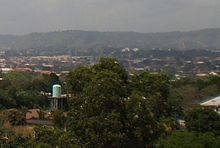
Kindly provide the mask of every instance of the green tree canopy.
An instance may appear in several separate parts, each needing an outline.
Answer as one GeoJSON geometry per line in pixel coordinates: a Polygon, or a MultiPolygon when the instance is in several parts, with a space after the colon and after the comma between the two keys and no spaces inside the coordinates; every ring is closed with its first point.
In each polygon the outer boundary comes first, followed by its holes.
{"type": "Polygon", "coordinates": [[[90,68],[82,67],[77,67],[75,70],[70,72],[67,79],[68,84],[70,88],[70,92],[71,90],[74,94],[79,95],[81,95],[84,88],[88,86],[89,82],[90,82],[93,75],[92,70],[91,72],[90,68]]]}
{"type": "Polygon", "coordinates": [[[193,132],[181,131],[177,131],[173,133],[172,134],[170,137],[166,138],[160,140],[158,145],[156,146],[159,148],[219,148],[220,146],[220,137],[215,137],[215,135],[211,133],[205,133],[205,134],[193,132]]]}
{"type": "Polygon", "coordinates": [[[212,132],[218,135],[220,135],[220,115],[211,109],[207,109],[197,108],[198,109],[194,109],[188,112],[186,116],[186,121],[187,129],[191,130],[190,131],[205,132],[212,132]]]}
{"type": "Polygon", "coordinates": [[[120,63],[117,59],[113,58],[109,58],[103,57],[101,59],[100,57],[99,63],[94,65],[92,68],[93,72],[97,73],[104,70],[104,71],[107,70],[108,70],[115,73],[119,76],[121,80],[126,81],[127,81],[128,77],[128,73],[124,67],[120,63]]]}
{"type": "Polygon", "coordinates": [[[79,68],[70,73],[68,81],[72,84],[72,89],[75,89],[78,83],[77,80],[83,80],[84,78],[89,81],[82,81],[80,88],[81,95],[74,97],[72,101],[68,118],[68,129],[72,136],[72,141],[81,147],[139,147],[151,146],[163,130],[162,125],[160,122],[160,118],[164,118],[170,116],[166,113],[171,110],[168,106],[168,99],[170,86],[169,79],[166,75],[160,74],[154,74],[145,72],[128,77],[128,73],[123,66],[119,64],[117,60],[110,58],[102,58],[99,63],[89,68],[79,68]]]}
{"type": "Polygon", "coordinates": [[[85,145],[83,146],[89,147],[93,146],[97,147],[116,146],[121,146],[125,145],[126,137],[124,126],[124,115],[123,117],[124,106],[125,88],[122,80],[119,79],[118,75],[109,71],[102,71],[95,75],[90,84],[85,90],[81,104],[76,104],[76,107],[73,106],[69,119],[69,128],[76,137],[77,141],[75,141],[79,146],[85,145]],[[80,105],[80,107],[77,106],[80,105]]]}
{"type": "Polygon", "coordinates": [[[25,123],[25,113],[16,109],[12,109],[8,111],[8,117],[7,118],[9,119],[7,119],[11,124],[11,125],[15,126],[20,125],[24,125],[25,123]]]}
{"type": "Polygon", "coordinates": [[[148,106],[151,108],[156,116],[156,117],[160,118],[164,118],[173,112],[170,110],[168,102],[169,93],[170,89],[170,85],[169,78],[165,75],[158,73],[156,73],[142,72],[138,74],[134,74],[130,79],[130,92],[134,91],[138,91],[143,94],[141,95],[143,96],[149,100],[149,102],[148,103],[152,105],[148,106]]]}

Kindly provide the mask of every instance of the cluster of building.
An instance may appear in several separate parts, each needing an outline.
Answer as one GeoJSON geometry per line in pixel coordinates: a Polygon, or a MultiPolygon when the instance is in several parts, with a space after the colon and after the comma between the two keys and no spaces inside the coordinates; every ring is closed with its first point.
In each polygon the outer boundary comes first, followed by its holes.
{"type": "Polygon", "coordinates": [[[220,52],[216,51],[206,50],[200,50],[178,51],[169,49],[167,50],[151,50],[138,55],[137,51],[132,53],[128,56],[127,52],[126,55],[123,49],[122,54],[122,55],[120,59],[124,65],[126,65],[127,68],[132,71],[147,71],[158,72],[162,71],[167,73],[178,78],[180,78],[184,76],[206,76],[211,74],[212,75],[219,75],[220,73],[220,52]]]}
{"type": "Polygon", "coordinates": [[[18,56],[8,57],[3,54],[5,53],[1,53],[0,56],[0,71],[3,73],[7,73],[11,71],[19,71],[38,72],[44,74],[56,73],[58,74],[67,73],[75,67],[79,65],[88,65],[91,63],[91,59],[90,57],[76,56],[65,55],[49,56],[18,56]]]}
{"type": "Polygon", "coordinates": [[[88,55],[74,55],[76,54],[64,55],[47,55],[43,56],[37,55],[18,55],[10,56],[4,53],[5,52],[0,52],[0,70],[4,73],[6,73],[13,70],[18,71],[29,71],[40,72],[44,74],[54,72],[58,74],[63,73],[67,73],[71,70],[80,65],[86,66],[88,65],[92,65],[97,62],[100,56],[109,56],[116,57],[128,70],[132,72],[137,71],[147,71],[158,72],[162,71],[167,73],[177,78],[181,78],[183,76],[192,75],[201,76],[205,76],[209,74],[216,75],[220,75],[220,52],[216,51],[206,50],[191,50],[181,51],[170,49],[164,50],[158,49],[142,50],[138,48],[129,49],[128,47],[123,49],[107,50],[100,55],[96,54],[88,55]]]}

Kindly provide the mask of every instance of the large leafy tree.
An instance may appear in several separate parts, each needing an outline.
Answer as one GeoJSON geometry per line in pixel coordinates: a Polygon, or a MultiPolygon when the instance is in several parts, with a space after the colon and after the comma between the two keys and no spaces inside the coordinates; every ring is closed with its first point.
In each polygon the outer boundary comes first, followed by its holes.
{"type": "MultiPolygon", "coordinates": [[[[73,98],[71,102],[68,120],[68,129],[72,136],[71,140],[79,146],[84,147],[143,147],[150,146],[159,136],[162,131],[160,119],[169,116],[167,113],[168,109],[169,79],[165,75],[159,74],[154,74],[146,73],[136,74],[129,79],[128,73],[118,61],[114,59],[102,58],[99,63],[86,70],[86,77],[90,74],[87,82],[82,83],[86,85],[80,85],[80,90],[81,94],[73,98]]],[[[70,83],[74,84],[79,77],[82,81],[85,73],[76,73],[73,71],[70,75],[74,79],[69,79],[70,83]]],[[[72,90],[75,86],[73,84],[72,90]]]]}
{"type": "Polygon", "coordinates": [[[124,117],[124,103],[126,91],[123,81],[119,79],[118,75],[109,71],[103,71],[94,76],[89,86],[85,89],[85,93],[83,97],[83,101],[81,103],[80,108],[76,106],[77,110],[73,109],[71,112],[72,116],[70,116],[70,122],[72,126],[69,130],[71,130],[76,137],[78,145],[89,147],[93,146],[94,147],[119,146],[124,146],[125,144],[126,135],[124,127],[125,127],[124,117]]]}

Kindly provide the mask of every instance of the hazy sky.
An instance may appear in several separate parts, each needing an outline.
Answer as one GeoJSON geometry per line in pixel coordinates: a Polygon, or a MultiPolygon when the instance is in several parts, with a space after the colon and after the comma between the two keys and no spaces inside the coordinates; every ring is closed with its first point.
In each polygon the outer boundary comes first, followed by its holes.
{"type": "Polygon", "coordinates": [[[126,31],[149,32],[172,31],[181,30],[179,31],[188,30],[193,30],[205,28],[220,28],[220,0],[0,0],[0,34],[23,34],[33,32],[39,32],[63,30],[87,30],[110,31],[126,31]]]}

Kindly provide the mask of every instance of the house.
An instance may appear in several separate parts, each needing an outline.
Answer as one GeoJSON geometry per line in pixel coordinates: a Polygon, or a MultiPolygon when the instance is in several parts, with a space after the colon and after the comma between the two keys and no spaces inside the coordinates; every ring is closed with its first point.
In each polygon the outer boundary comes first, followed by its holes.
{"type": "Polygon", "coordinates": [[[39,109],[31,109],[27,111],[26,116],[26,122],[27,124],[36,125],[46,125],[51,126],[53,125],[51,112],[43,111],[42,111],[39,109]]]}

